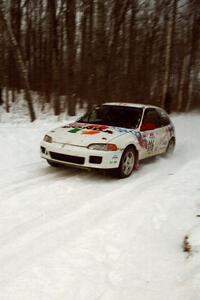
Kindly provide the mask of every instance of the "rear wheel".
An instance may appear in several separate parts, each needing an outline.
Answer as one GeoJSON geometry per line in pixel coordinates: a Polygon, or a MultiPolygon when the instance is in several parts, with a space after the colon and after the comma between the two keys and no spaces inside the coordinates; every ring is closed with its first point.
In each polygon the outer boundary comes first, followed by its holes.
{"type": "Polygon", "coordinates": [[[131,173],[132,173],[137,161],[137,158],[135,149],[132,147],[127,147],[129,148],[125,149],[122,155],[122,156],[118,170],[118,177],[121,178],[125,178],[131,175],[131,173]]]}
{"type": "Polygon", "coordinates": [[[49,160],[47,160],[47,162],[50,166],[55,167],[57,168],[62,166],[62,165],[56,162],[49,160]]]}

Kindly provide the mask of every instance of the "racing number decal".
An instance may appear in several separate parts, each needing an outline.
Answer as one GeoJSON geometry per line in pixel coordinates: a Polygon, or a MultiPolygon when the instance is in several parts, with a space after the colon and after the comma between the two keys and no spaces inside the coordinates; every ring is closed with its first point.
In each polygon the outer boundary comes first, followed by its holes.
{"type": "Polygon", "coordinates": [[[155,135],[151,133],[145,133],[144,135],[143,133],[141,146],[145,149],[148,154],[150,154],[154,151],[155,145],[155,135]]]}
{"type": "Polygon", "coordinates": [[[147,141],[147,151],[148,153],[153,152],[154,148],[155,140],[154,138],[147,141]]]}

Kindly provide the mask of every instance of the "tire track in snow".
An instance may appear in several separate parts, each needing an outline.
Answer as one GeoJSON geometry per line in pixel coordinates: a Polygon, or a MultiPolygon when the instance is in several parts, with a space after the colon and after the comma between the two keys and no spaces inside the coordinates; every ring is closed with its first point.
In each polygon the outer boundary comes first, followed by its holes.
{"type": "MultiPolygon", "coordinates": [[[[35,191],[34,186],[28,186],[29,188],[23,192],[18,201],[17,206],[19,203],[19,208],[15,207],[14,206],[15,216],[23,209],[31,211],[32,212],[36,206],[36,210],[41,207],[42,213],[36,219],[32,219],[27,222],[23,222],[15,228],[17,233],[21,232],[24,233],[30,229],[26,225],[38,223],[38,219],[42,223],[40,224],[47,223],[47,219],[43,217],[48,215],[49,222],[54,219],[57,211],[63,212],[63,210],[68,212],[72,210],[73,212],[74,207],[80,209],[80,205],[85,203],[80,199],[80,194],[86,195],[88,196],[90,194],[92,177],[90,173],[86,172],[80,175],[74,172],[73,176],[66,176],[66,174],[59,176],[57,180],[49,180],[48,176],[44,182],[46,185],[42,184],[37,186],[37,191],[36,195],[39,194],[40,196],[39,201],[39,205],[36,196],[34,202],[30,195],[33,189],[35,191]],[[48,201],[48,196],[51,196],[51,191],[56,189],[60,192],[57,196],[58,200],[53,202],[53,209],[52,206],[52,201],[50,204],[48,201]],[[79,200],[74,201],[77,195],[77,186],[80,184],[78,195],[79,200]],[[45,199],[44,201],[41,196],[41,192],[47,192],[45,199]],[[73,205],[66,207],[67,202],[71,203],[73,201],[73,205]],[[64,200],[60,205],[59,197],[62,201],[64,195],[64,200]],[[48,207],[47,211],[44,210],[48,207]],[[71,199],[71,202],[67,201],[71,199]],[[23,205],[22,207],[21,202],[23,205]]],[[[5,202],[0,204],[2,204],[2,218],[5,213],[6,207],[8,211],[9,211],[13,204],[13,202],[16,202],[14,195],[12,201],[9,205],[7,198],[5,202]]],[[[12,232],[5,232],[6,236],[6,240],[9,240],[9,235],[11,243],[13,237],[12,232]]],[[[98,182],[105,182],[104,176],[99,176],[93,179],[95,181],[98,177],[98,182]]],[[[109,179],[114,181],[114,179],[109,179]]],[[[109,190],[109,185],[107,185],[109,190]]]]}
{"type": "MultiPolygon", "coordinates": [[[[64,244],[69,244],[92,228],[93,226],[103,222],[112,215],[121,211],[126,205],[134,205],[134,203],[139,201],[139,195],[144,185],[147,187],[152,185],[152,183],[161,175],[155,173],[153,177],[149,172],[145,175],[141,174],[141,176],[138,171],[138,179],[142,176],[142,180],[137,181],[136,174],[132,176],[132,178],[127,180],[120,184],[115,184],[115,189],[109,190],[105,196],[101,195],[93,201],[93,197],[78,209],[73,210],[68,213],[61,206],[54,216],[50,215],[48,222],[44,224],[37,224],[36,228],[34,227],[28,229],[25,235],[23,233],[15,242],[15,249],[12,249],[10,243],[1,249],[3,261],[1,263],[2,268],[4,275],[1,279],[1,283],[6,282],[9,278],[10,271],[15,261],[17,261],[17,265],[21,268],[20,273],[26,266],[27,262],[36,259],[38,255],[52,251],[56,246],[60,246],[64,244]],[[129,194],[132,190],[137,195],[138,192],[138,199],[127,202],[125,195],[127,191],[127,185],[129,188],[130,180],[133,180],[133,184],[128,192],[129,194]],[[116,193],[117,199],[121,195],[121,200],[116,201],[112,198],[116,193]],[[18,248],[19,252],[15,254],[18,248]]],[[[19,268],[17,268],[15,277],[19,271],[19,268]]],[[[97,185],[97,190],[100,188],[97,185]]],[[[86,196],[87,194],[87,188],[86,190],[86,196]]]]}
{"type": "MultiPolygon", "coordinates": [[[[18,179],[14,178],[14,180],[9,180],[9,176],[7,173],[7,179],[4,175],[4,181],[1,180],[0,188],[2,197],[3,195],[6,201],[11,197],[17,193],[21,193],[25,191],[27,187],[28,189],[36,187],[46,183],[48,184],[63,180],[64,178],[66,181],[77,177],[85,177],[90,173],[86,170],[70,167],[53,168],[49,166],[43,167],[39,166],[33,169],[29,170],[28,175],[22,169],[21,173],[22,174],[18,173],[19,177],[18,179]]],[[[0,202],[2,201],[1,197],[0,202]]]]}
{"type": "MultiPolygon", "coordinates": [[[[92,178],[88,174],[87,178],[82,178],[84,177],[78,178],[81,176],[75,176],[79,179],[79,183],[81,183],[82,180],[88,180],[86,186],[84,181],[84,186],[79,188],[79,190],[83,190],[87,189],[88,187],[88,193],[87,190],[85,192],[85,196],[89,197],[89,192],[92,178]]],[[[67,177],[67,179],[65,175],[62,177],[60,177],[58,178],[58,182],[62,182],[65,184],[72,183],[74,180],[75,179],[71,177],[67,177]],[[62,179],[65,178],[64,180],[62,179]]],[[[135,175],[137,174],[133,175],[138,177],[137,179],[141,179],[139,177],[142,177],[143,181],[144,181],[144,177],[148,177],[147,181],[151,182],[152,181],[158,176],[156,174],[153,178],[151,174],[149,179],[149,174],[146,175],[140,174],[135,175]]],[[[68,196],[69,197],[73,198],[77,194],[77,190],[73,189],[71,190],[73,191],[69,193],[68,196]],[[72,193],[73,195],[73,196],[71,195],[72,193]]],[[[33,188],[33,186],[32,186],[30,187],[29,187],[28,191],[24,191],[24,193],[28,192],[29,193],[33,188]]],[[[118,185],[114,179],[110,181],[112,182],[116,185],[118,185]]],[[[47,178],[47,182],[48,184],[52,182],[50,180],[49,182],[49,178],[47,178]]],[[[54,189],[56,186],[57,181],[53,180],[54,184],[55,182],[54,189]]],[[[145,184],[144,185],[146,186],[146,182],[143,183],[142,181],[141,185],[145,184]]],[[[97,177],[92,179],[94,180],[92,181],[96,181],[97,177]]],[[[121,189],[121,185],[120,187],[116,189],[119,190],[121,189]]],[[[99,187],[97,187],[97,193],[98,195],[98,191],[99,187]]],[[[134,185],[138,183],[134,182],[133,182],[134,185]]],[[[101,178],[103,182],[105,181],[103,180],[105,179],[101,178]]],[[[124,181],[123,183],[123,188],[124,186],[124,181]]],[[[129,184],[128,182],[125,186],[129,184]]],[[[92,195],[91,197],[93,198],[94,196],[92,195]]],[[[77,182],[74,184],[77,185],[77,182]]],[[[110,191],[107,192],[110,194],[110,191]]],[[[56,203],[55,203],[56,205],[58,204],[56,203]]],[[[55,212],[52,213],[55,214],[55,212]]],[[[112,193],[113,189],[111,192],[112,193]]],[[[97,199],[99,198],[98,196],[97,199]]],[[[61,210],[62,212],[62,207],[61,210]]],[[[43,189],[43,186],[42,187],[43,189]]],[[[48,187],[47,188],[48,190],[48,187]]]]}
{"type": "MultiPolygon", "coordinates": [[[[27,170],[26,169],[28,165],[25,165],[25,169],[22,167],[18,168],[17,173],[17,179],[16,176],[16,172],[14,178],[12,178],[12,171],[5,173],[4,171],[4,175],[1,180],[0,187],[1,188],[5,189],[14,186],[21,185],[25,180],[25,182],[38,179],[38,182],[41,177],[45,177],[52,176],[58,174],[59,174],[59,172],[67,173],[67,167],[66,169],[62,168],[53,168],[47,165],[44,166],[40,161],[40,163],[34,164],[29,164],[34,167],[32,167],[27,170]]],[[[74,173],[73,171],[72,174],[74,173]]]]}
{"type": "Polygon", "coordinates": [[[24,180],[21,181],[23,182],[16,183],[1,189],[1,193],[6,199],[7,202],[9,196],[10,197],[11,197],[17,193],[24,192],[24,189],[28,187],[30,188],[28,189],[38,187],[38,181],[40,185],[41,184],[45,184],[45,182],[49,184],[52,183],[63,180],[67,175],[67,179],[69,180],[74,177],[76,176],[80,176],[79,174],[73,173],[68,176],[68,172],[67,174],[66,171],[63,171],[59,170],[59,171],[49,174],[40,175],[36,178],[31,178],[24,180]]]}

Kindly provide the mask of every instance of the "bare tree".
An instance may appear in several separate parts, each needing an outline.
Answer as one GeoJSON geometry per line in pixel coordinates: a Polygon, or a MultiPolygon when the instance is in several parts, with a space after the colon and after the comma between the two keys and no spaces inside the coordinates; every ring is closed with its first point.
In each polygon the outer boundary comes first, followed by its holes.
{"type": "Polygon", "coordinates": [[[75,69],[76,47],[75,43],[76,25],[76,4],[75,0],[66,0],[66,24],[67,46],[67,90],[68,110],[68,114],[72,116],[75,115],[76,101],[75,96],[75,69]]]}
{"type": "MultiPolygon", "coordinates": [[[[164,106],[168,102],[168,109],[187,111],[199,106],[200,91],[199,87],[200,59],[200,30],[198,25],[200,21],[200,0],[145,0],[141,1],[137,0],[104,0],[37,0],[33,1],[29,0],[0,0],[1,5],[0,14],[0,87],[8,91],[14,100],[16,91],[22,89],[26,90],[26,97],[31,115],[31,120],[35,118],[31,97],[32,91],[36,91],[41,96],[39,100],[43,109],[45,102],[53,101],[54,114],[59,115],[66,107],[69,115],[74,115],[77,102],[86,103],[89,109],[93,104],[111,100],[137,101],[164,106]],[[66,106],[61,101],[61,95],[66,95],[66,106]]],[[[12,106],[12,101],[8,105],[12,106]]]]}
{"type": "Polygon", "coordinates": [[[169,93],[170,78],[171,72],[172,52],[173,42],[174,38],[174,34],[176,22],[177,6],[177,4],[178,0],[172,0],[172,2],[170,6],[169,7],[170,12],[169,13],[169,20],[167,26],[166,54],[165,55],[165,72],[164,79],[163,90],[161,106],[164,107],[165,102],[167,93],[169,93]]]}
{"type": "Polygon", "coordinates": [[[16,39],[11,26],[9,12],[5,13],[4,9],[3,8],[3,4],[1,0],[0,2],[0,19],[3,24],[8,35],[13,52],[14,54],[15,52],[15,57],[24,82],[25,88],[25,94],[29,109],[31,121],[34,121],[36,117],[35,114],[32,102],[32,97],[30,92],[30,88],[28,76],[28,72],[24,61],[20,47],[16,39]]]}

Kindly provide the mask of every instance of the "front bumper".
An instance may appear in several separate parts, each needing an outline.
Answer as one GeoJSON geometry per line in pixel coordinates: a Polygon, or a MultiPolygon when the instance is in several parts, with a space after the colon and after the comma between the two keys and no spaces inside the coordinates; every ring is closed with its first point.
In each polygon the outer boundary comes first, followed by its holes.
{"type": "Polygon", "coordinates": [[[114,151],[101,151],[88,149],[87,147],[83,147],[66,144],[56,143],[49,143],[42,141],[41,146],[41,157],[45,159],[50,160],[61,163],[67,165],[71,165],[88,168],[107,169],[111,169],[118,168],[122,154],[122,150],[114,151]]]}

